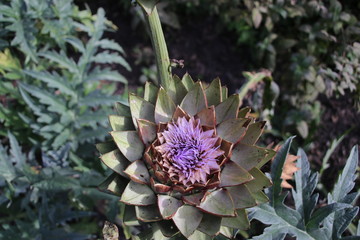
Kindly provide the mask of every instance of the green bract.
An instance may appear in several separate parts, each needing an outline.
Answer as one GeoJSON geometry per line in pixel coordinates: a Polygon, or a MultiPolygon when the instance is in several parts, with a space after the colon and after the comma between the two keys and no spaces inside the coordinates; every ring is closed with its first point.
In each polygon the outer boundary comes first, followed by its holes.
{"type": "Polygon", "coordinates": [[[239,95],[228,96],[228,89],[221,85],[220,79],[215,79],[206,88],[202,82],[194,82],[187,73],[182,79],[174,75],[168,90],[150,83],[146,83],[143,97],[129,95],[129,106],[119,102],[116,104],[117,114],[109,116],[112,132],[113,141],[96,145],[101,154],[101,160],[115,172],[101,184],[100,189],[116,195],[120,197],[120,201],[126,204],[123,220],[125,225],[133,226],[142,222],[153,223],[151,235],[164,239],[176,236],[181,238],[194,239],[211,239],[216,235],[221,234],[229,238],[233,237],[237,229],[248,229],[249,223],[245,209],[269,200],[261,190],[271,185],[271,181],[258,169],[273,157],[275,152],[269,149],[259,147],[255,145],[265,127],[265,122],[256,122],[249,114],[250,108],[240,109],[241,101],[239,95]],[[195,119],[204,131],[212,130],[214,139],[217,139],[216,145],[222,154],[216,160],[220,170],[212,171],[206,175],[206,183],[195,183],[191,185],[185,185],[176,177],[169,175],[162,161],[162,155],[157,152],[157,147],[161,141],[164,133],[178,118],[195,119]]]}

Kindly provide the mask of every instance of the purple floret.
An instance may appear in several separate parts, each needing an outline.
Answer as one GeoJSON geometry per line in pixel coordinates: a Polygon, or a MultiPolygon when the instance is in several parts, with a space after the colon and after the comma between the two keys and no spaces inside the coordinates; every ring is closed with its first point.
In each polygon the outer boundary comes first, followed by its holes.
{"type": "Polygon", "coordinates": [[[175,122],[168,124],[168,129],[161,133],[162,137],[160,139],[161,145],[156,147],[156,150],[160,152],[163,158],[163,163],[164,167],[169,168],[168,172],[171,178],[176,178],[186,186],[196,183],[206,184],[207,178],[211,171],[221,170],[216,159],[224,153],[216,144],[218,137],[214,136],[214,130],[203,131],[199,120],[192,117],[188,121],[184,116],[175,122]]]}

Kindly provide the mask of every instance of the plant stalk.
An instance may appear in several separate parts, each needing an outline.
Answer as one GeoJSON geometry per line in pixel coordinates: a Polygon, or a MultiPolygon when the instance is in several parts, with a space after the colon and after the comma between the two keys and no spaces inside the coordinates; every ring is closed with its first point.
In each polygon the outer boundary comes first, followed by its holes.
{"type": "Polygon", "coordinates": [[[149,15],[146,11],[143,11],[146,20],[148,25],[151,39],[155,54],[159,79],[160,81],[158,84],[162,86],[166,91],[170,85],[171,77],[171,72],[170,61],[166,43],[165,40],[159,17],[156,6],[149,15]]]}

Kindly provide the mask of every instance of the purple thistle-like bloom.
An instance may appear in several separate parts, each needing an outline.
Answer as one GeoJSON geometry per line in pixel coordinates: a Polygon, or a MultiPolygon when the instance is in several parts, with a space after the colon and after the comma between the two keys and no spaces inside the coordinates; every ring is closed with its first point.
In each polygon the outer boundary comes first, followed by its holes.
{"type": "Polygon", "coordinates": [[[225,152],[219,149],[218,141],[218,137],[214,136],[214,130],[210,130],[204,131],[200,124],[200,120],[192,118],[188,120],[184,117],[179,117],[177,121],[168,124],[167,130],[164,130],[159,136],[160,145],[155,148],[161,154],[163,166],[165,167],[170,178],[176,179],[184,185],[187,186],[196,183],[204,184],[208,181],[207,176],[213,172],[220,171],[220,167],[217,158],[225,152]]]}

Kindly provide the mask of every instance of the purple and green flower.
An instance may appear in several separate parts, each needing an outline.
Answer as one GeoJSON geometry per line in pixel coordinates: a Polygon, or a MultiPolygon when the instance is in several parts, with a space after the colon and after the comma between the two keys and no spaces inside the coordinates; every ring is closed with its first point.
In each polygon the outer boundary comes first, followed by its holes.
{"type": "Polygon", "coordinates": [[[220,80],[216,79],[204,89],[202,82],[194,82],[187,73],[181,80],[177,76],[173,76],[174,86],[178,89],[176,93],[157,87],[151,83],[146,84],[143,98],[130,94],[129,99],[130,107],[118,102],[116,106],[118,114],[109,117],[113,131],[111,132],[114,142],[96,145],[102,154],[101,160],[115,172],[102,184],[101,188],[120,197],[120,201],[126,204],[124,216],[124,224],[131,224],[143,222],[155,223],[161,233],[168,238],[179,233],[190,240],[203,235],[210,237],[220,234],[231,238],[235,229],[246,229],[249,225],[245,209],[267,201],[266,195],[262,192],[263,188],[270,186],[272,182],[258,169],[274,156],[275,151],[255,145],[265,126],[265,122],[257,122],[249,114],[250,108],[239,109],[241,102],[238,94],[227,96],[227,87],[221,86],[220,80]],[[169,230],[168,225],[174,226],[169,230]]]}
{"type": "Polygon", "coordinates": [[[98,144],[97,147],[100,152],[102,162],[114,171],[100,186],[102,190],[117,195],[125,205],[122,222],[127,226],[134,226],[143,223],[151,224],[149,239],[211,239],[220,234],[231,239],[239,229],[243,230],[249,227],[246,209],[269,200],[262,191],[272,183],[259,169],[274,156],[275,152],[270,149],[259,147],[255,145],[264,129],[266,122],[257,122],[249,114],[250,108],[240,108],[244,91],[239,94],[228,96],[228,90],[217,78],[208,85],[201,82],[194,82],[188,73],[181,78],[171,74],[171,67],[164,38],[155,5],[157,1],[137,0],[144,12],[152,39],[158,66],[159,83],[146,82],[143,96],[129,95],[129,105],[119,102],[116,105],[117,114],[108,117],[112,128],[112,142],[98,144]]]}

